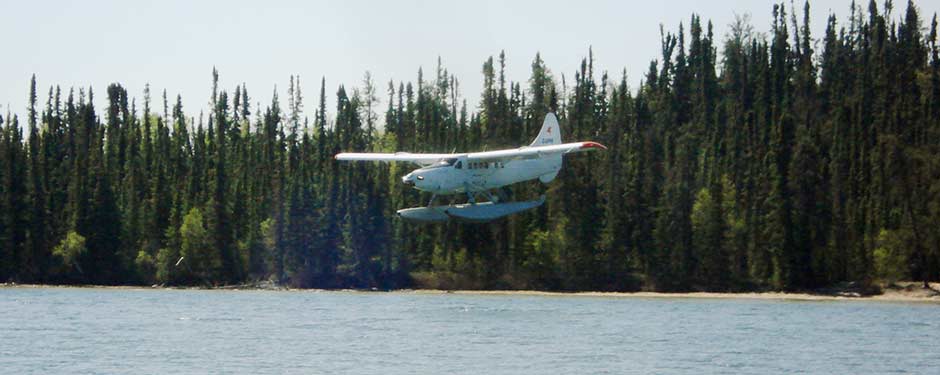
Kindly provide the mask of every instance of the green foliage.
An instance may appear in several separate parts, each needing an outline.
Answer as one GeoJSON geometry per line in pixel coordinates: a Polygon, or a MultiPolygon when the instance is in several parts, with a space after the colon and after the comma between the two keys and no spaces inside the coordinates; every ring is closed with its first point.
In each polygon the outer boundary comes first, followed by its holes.
{"type": "Polygon", "coordinates": [[[191,281],[209,284],[219,276],[222,260],[218,250],[212,244],[212,239],[207,229],[201,210],[193,207],[185,216],[180,228],[181,240],[180,256],[183,260],[181,264],[186,268],[186,275],[191,281]]]}
{"type": "Polygon", "coordinates": [[[482,62],[482,90],[478,104],[461,99],[460,81],[439,62],[432,72],[419,69],[414,82],[388,82],[386,98],[368,73],[359,88],[334,85],[336,107],[328,110],[326,77],[322,78],[316,107],[307,119],[300,77],[290,76],[284,108],[276,91],[268,105],[254,104],[244,83],[227,92],[213,68],[211,106],[197,116],[163,94],[162,110],[152,102],[149,84],[138,102],[119,83],[107,86],[105,113],[97,114],[92,89],[50,87],[44,109],[33,78],[24,125],[11,112],[0,116],[0,281],[118,284],[155,282],[176,285],[216,285],[268,280],[299,287],[399,288],[413,286],[448,288],[527,288],[573,290],[809,290],[846,281],[870,282],[874,278],[940,279],[940,82],[940,50],[935,19],[926,29],[915,5],[900,18],[873,3],[841,23],[832,16],[818,45],[810,34],[809,3],[800,11],[776,4],[766,36],[741,17],[732,24],[723,45],[715,39],[712,25],[695,14],[675,31],[663,30],[659,52],[635,89],[627,86],[627,71],[616,81],[596,70],[592,49],[574,72],[553,72],[538,53],[524,83],[508,78],[506,52],[482,62]],[[468,152],[527,144],[548,111],[558,114],[566,140],[596,140],[610,149],[567,157],[564,168],[548,187],[536,182],[515,184],[504,192],[514,201],[546,195],[546,203],[537,209],[488,224],[413,225],[395,218],[396,209],[426,205],[428,197],[399,183],[409,164],[338,164],[331,156],[340,151],[468,152]]]}
{"type": "Polygon", "coordinates": [[[153,283],[157,278],[157,260],[145,251],[139,251],[134,261],[140,280],[145,283],[153,283]]]}
{"type": "Polygon", "coordinates": [[[905,279],[908,275],[908,269],[907,269],[909,253],[910,234],[898,230],[890,231],[882,228],[876,240],[877,244],[873,252],[875,273],[876,276],[886,282],[890,283],[905,279]]]}
{"type": "Polygon", "coordinates": [[[738,204],[738,198],[736,194],[737,188],[732,182],[728,175],[723,175],[722,180],[722,191],[725,199],[721,202],[727,228],[725,239],[725,248],[728,254],[728,281],[733,289],[745,289],[749,280],[748,273],[747,248],[748,240],[748,227],[744,216],[738,204]]]}
{"type": "MultiPolygon", "coordinates": [[[[729,261],[727,253],[729,245],[726,241],[727,237],[727,223],[722,211],[722,196],[718,194],[712,195],[709,189],[703,188],[698,193],[693,207],[691,216],[694,244],[697,253],[695,257],[696,265],[699,271],[697,283],[709,290],[726,290],[728,286],[728,279],[729,261]]],[[[721,193],[720,188],[716,193],[721,193]]]]}
{"type": "Polygon", "coordinates": [[[527,236],[523,256],[522,269],[528,281],[526,287],[534,289],[557,289],[560,281],[556,272],[559,253],[564,244],[558,230],[534,230],[527,236]]]}
{"type": "Polygon", "coordinates": [[[261,222],[260,226],[260,230],[262,238],[261,243],[262,245],[263,253],[268,255],[265,259],[266,269],[274,269],[276,262],[274,255],[278,246],[277,242],[276,233],[277,228],[274,219],[269,218],[261,222]]]}
{"type": "Polygon", "coordinates": [[[52,254],[55,259],[58,266],[54,272],[63,278],[68,278],[77,271],[80,274],[84,273],[81,268],[79,260],[87,252],[85,237],[73,231],[69,231],[60,243],[53,248],[52,254]]]}
{"type": "Polygon", "coordinates": [[[156,269],[155,277],[157,282],[165,284],[174,284],[182,280],[184,273],[183,269],[178,266],[182,263],[178,250],[174,250],[173,248],[162,248],[157,253],[155,261],[156,269]]]}

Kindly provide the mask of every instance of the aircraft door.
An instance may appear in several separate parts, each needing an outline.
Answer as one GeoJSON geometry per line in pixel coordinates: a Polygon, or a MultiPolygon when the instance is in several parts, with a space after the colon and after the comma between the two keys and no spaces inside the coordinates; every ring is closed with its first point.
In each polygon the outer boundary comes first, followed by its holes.
{"type": "Polygon", "coordinates": [[[470,179],[469,183],[477,188],[485,188],[487,181],[488,176],[490,171],[491,163],[480,161],[469,161],[468,163],[470,175],[470,179]]]}

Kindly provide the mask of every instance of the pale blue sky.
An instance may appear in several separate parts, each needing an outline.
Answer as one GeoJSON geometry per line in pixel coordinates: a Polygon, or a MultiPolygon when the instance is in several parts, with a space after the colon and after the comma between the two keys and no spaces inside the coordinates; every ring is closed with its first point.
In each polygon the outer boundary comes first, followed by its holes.
{"type": "MultiPolygon", "coordinates": [[[[328,1],[80,1],[4,0],[0,2],[0,51],[0,112],[6,113],[8,107],[24,116],[30,75],[37,74],[42,104],[49,85],[93,87],[99,109],[105,101],[105,89],[110,82],[121,82],[139,102],[145,83],[150,82],[155,100],[164,88],[171,98],[182,93],[186,112],[193,116],[208,105],[212,65],[219,68],[222,88],[233,91],[235,84],[246,83],[254,103],[268,104],[275,84],[284,99],[289,75],[298,73],[302,78],[306,112],[312,116],[322,75],[327,79],[327,93],[332,97],[338,85],[359,86],[365,70],[371,71],[378,85],[384,108],[385,88],[389,79],[415,81],[419,66],[432,75],[439,55],[447,69],[461,81],[461,92],[472,109],[476,108],[482,83],[481,66],[485,58],[504,49],[507,55],[507,79],[524,82],[529,76],[531,62],[538,51],[557,78],[563,73],[570,79],[591,45],[594,49],[597,71],[609,70],[617,78],[624,67],[634,89],[659,51],[659,24],[673,31],[694,12],[714,23],[716,35],[721,40],[735,14],[750,14],[756,31],[767,32],[771,23],[772,1],[717,0],[713,1],[678,0],[665,2],[597,1],[328,1]]],[[[847,22],[850,0],[817,0],[811,2],[814,39],[822,37],[828,12],[833,11],[843,23],[847,22]]],[[[926,28],[932,15],[940,9],[940,1],[917,1],[926,28]]],[[[907,1],[896,1],[895,20],[904,13],[907,1]]]]}

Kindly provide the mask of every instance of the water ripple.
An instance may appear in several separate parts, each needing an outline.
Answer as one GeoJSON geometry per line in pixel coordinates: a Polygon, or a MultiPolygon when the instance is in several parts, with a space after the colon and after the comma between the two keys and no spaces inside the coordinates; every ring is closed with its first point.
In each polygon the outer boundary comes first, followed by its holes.
{"type": "Polygon", "coordinates": [[[432,296],[410,293],[305,292],[14,288],[0,291],[0,372],[15,374],[46,373],[242,373],[269,374],[292,373],[494,373],[517,374],[569,373],[877,373],[931,373],[940,367],[940,356],[930,350],[940,339],[936,326],[940,309],[915,305],[848,302],[736,301],[693,299],[592,298],[465,295],[432,296]]]}

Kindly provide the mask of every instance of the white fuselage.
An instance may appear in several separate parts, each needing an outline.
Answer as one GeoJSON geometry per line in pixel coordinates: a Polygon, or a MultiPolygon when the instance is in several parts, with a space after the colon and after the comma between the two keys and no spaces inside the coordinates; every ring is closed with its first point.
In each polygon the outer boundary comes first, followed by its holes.
{"type": "Polygon", "coordinates": [[[520,159],[484,161],[469,161],[465,155],[443,160],[437,164],[417,169],[401,178],[404,184],[413,186],[419,190],[441,195],[480,192],[538,178],[543,182],[548,182],[552,180],[561,168],[562,160],[562,154],[524,159],[520,159]]]}

